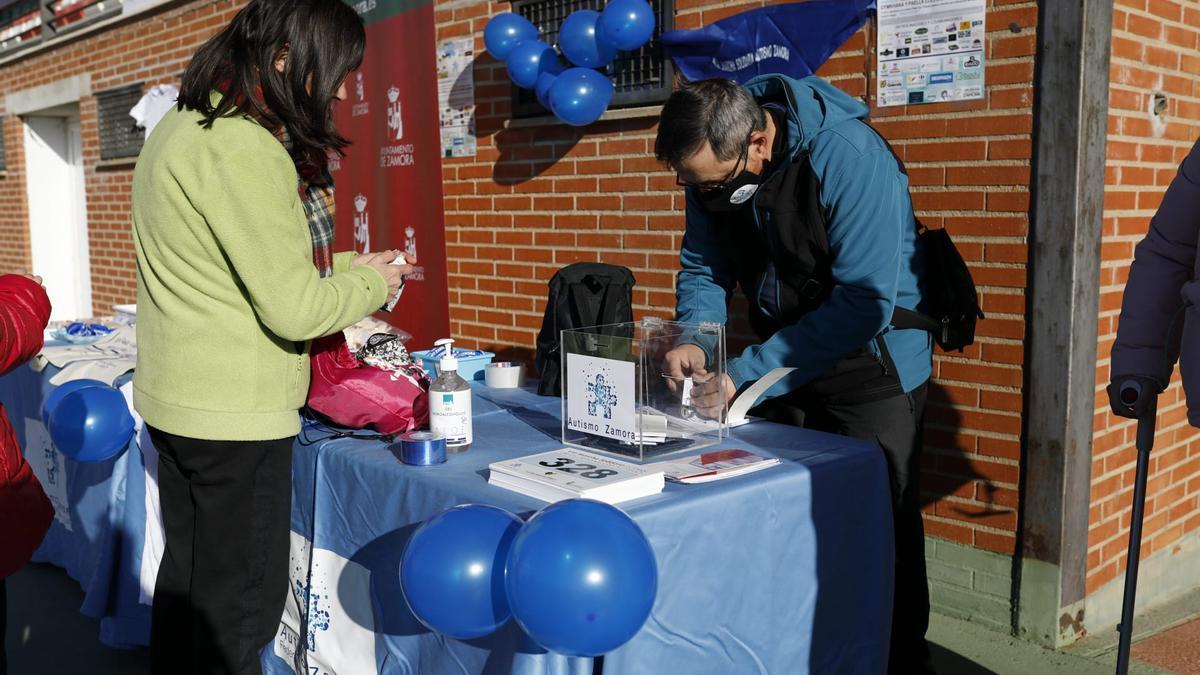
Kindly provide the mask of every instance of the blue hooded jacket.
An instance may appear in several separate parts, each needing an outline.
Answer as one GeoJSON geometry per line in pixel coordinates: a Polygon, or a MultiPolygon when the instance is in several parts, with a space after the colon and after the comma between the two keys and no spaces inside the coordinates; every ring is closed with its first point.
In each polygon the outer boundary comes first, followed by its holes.
{"type": "MultiPolygon", "coordinates": [[[[779,367],[791,367],[797,370],[769,390],[763,398],[775,397],[804,385],[855,350],[867,346],[880,359],[873,337],[882,334],[905,392],[912,392],[931,376],[932,337],[926,330],[889,328],[894,306],[917,309],[922,299],[920,280],[924,266],[906,176],[882,138],[863,122],[869,112],[865,106],[815,75],[798,80],[779,75],[765,75],[749,81],[744,87],[760,102],[787,102],[787,144],[780,152],[790,160],[807,151],[820,185],[820,204],[826,218],[834,286],[829,297],[820,305],[761,344],[751,346],[728,362],[728,373],[738,389],[779,367]]],[[[677,319],[684,322],[727,322],[727,302],[737,283],[731,261],[723,253],[712,218],[701,206],[693,189],[687,191],[686,226],[677,285],[677,319]]],[[[774,161],[775,170],[788,162],[774,161]]]]}

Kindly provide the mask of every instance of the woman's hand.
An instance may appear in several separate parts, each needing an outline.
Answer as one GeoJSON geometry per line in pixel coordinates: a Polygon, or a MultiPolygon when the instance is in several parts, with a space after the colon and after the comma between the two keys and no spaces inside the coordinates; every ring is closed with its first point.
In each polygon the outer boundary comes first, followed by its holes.
{"type": "Polygon", "coordinates": [[[378,251],[376,252],[359,254],[354,257],[352,264],[355,266],[366,265],[378,259],[381,263],[388,264],[403,252],[396,250],[378,251]]]}

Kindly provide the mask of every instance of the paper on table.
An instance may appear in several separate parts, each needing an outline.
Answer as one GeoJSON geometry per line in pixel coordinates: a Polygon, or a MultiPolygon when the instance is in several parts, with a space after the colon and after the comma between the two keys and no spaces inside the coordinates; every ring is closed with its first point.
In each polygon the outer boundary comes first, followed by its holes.
{"type": "Polygon", "coordinates": [[[97,380],[114,386],[117,379],[136,367],[136,358],[114,358],[112,359],[94,359],[77,361],[67,364],[61,371],[50,378],[49,383],[58,386],[74,380],[87,379],[97,380]]]}
{"type": "Polygon", "coordinates": [[[769,372],[740,394],[730,406],[726,419],[729,426],[737,426],[747,423],[746,413],[751,409],[765,391],[795,370],[795,368],[776,368],[769,372]]]}
{"type": "Polygon", "coordinates": [[[57,367],[62,367],[75,362],[86,360],[99,360],[122,359],[136,360],[136,332],[133,326],[120,326],[112,333],[95,343],[86,345],[45,346],[39,355],[57,367]]]}

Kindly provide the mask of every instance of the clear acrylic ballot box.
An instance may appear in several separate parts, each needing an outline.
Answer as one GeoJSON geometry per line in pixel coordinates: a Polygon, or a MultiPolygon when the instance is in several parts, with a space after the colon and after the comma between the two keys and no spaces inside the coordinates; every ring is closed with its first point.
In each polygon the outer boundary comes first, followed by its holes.
{"type": "Polygon", "coordinates": [[[720,382],[724,379],[726,362],[724,325],[713,323],[687,324],[647,318],[640,321],[561,331],[562,366],[562,441],[568,446],[605,452],[642,462],[673,454],[693,451],[719,443],[729,434],[723,413],[727,404],[720,382]],[[669,351],[686,344],[697,346],[705,355],[703,367],[688,377],[672,377],[664,360],[669,351]],[[693,407],[693,397],[702,404],[693,407]]]}

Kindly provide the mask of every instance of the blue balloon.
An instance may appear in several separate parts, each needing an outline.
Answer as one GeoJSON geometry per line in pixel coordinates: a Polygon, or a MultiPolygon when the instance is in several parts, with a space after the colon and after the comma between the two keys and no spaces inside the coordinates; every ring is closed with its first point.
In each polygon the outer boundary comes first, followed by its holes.
{"type": "Polygon", "coordinates": [[[558,37],[558,45],[564,56],[572,63],[578,66],[588,68],[596,68],[607,66],[616,57],[616,49],[610,44],[600,39],[597,26],[601,14],[593,10],[579,10],[570,14],[561,25],[558,37]]]}
{"type": "Polygon", "coordinates": [[[409,607],[416,618],[433,631],[458,639],[472,639],[490,634],[507,622],[511,615],[504,588],[504,567],[511,545],[522,525],[522,520],[510,512],[491,506],[469,504],[453,507],[428,520],[413,534],[403,553],[400,570],[401,585],[409,607]]]}
{"type": "Polygon", "coordinates": [[[65,395],[50,414],[49,429],[52,442],[65,456],[80,462],[97,462],[106,460],[119,454],[126,448],[134,432],[134,420],[129,412],[125,398],[119,391],[110,386],[83,388],[65,395]]]}
{"type": "Polygon", "coordinates": [[[571,656],[599,656],[620,647],[640,630],[650,613],[656,597],[658,573],[653,551],[639,527],[619,509],[598,501],[575,499],[555,503],[541,510],[525,524],[514,541],[505,572],[506,589],[513,616],[529,636],[548,650],[571,656]]]}
{"type": "Polygon", "coordinates": [[[549,98],[549,91],[558,78],[558,74],[544,73],[539,74],[535,87],[535,91],[538,102],[547,110],[551,109],[549,98]]]}
{"type": "Polygon", "coordinates": [[[538,32],[535,26],[522,16],[509,12],[494,15],[487,24],[484,31],[484,41],[486,49],[494,58],[500,61],[506,61],[513,48],[520,42],[538,38],[538,32]]]}
{"type": "Polygon", "coordinates": [[[585,68],[572,68],[560,74],[549,88],[548,96],[551,110],[561,121],[573,126],[585,126],[597,120],[606,110],[612,98],[614,90],[611,80],[597,71],[585,68]]]}
{"type": "Polygon", "coordinates": [[[513,82],[521,88],[530,89],[535,87],[538,77],[543,71],[552,72],[556,67],[560,73],[563,67],[557,61],[557,54],[544,42],[540,40],[528,40],[520,43],[510,52],[507,64],[508,73],[513,82]]]}
{"type": "Polygon", "coordinates": [[[645,45],[653,35],[655,24],[653,8],[644,0],[611,0],[601,14],[599,21],[599,32],[602,40],[618,50],[636,50],[645,45]]]}
{"type": "Polygon", "coordinates": [[[44,424],[49,424],[50,415],[63,397],[72,392],[81,389],[91,387],[107,387],[108,385],[97,380],[86,379],[68,381],[67,382],[51,391],[43,403],[41,411],[41,418],[44,424]]]}

